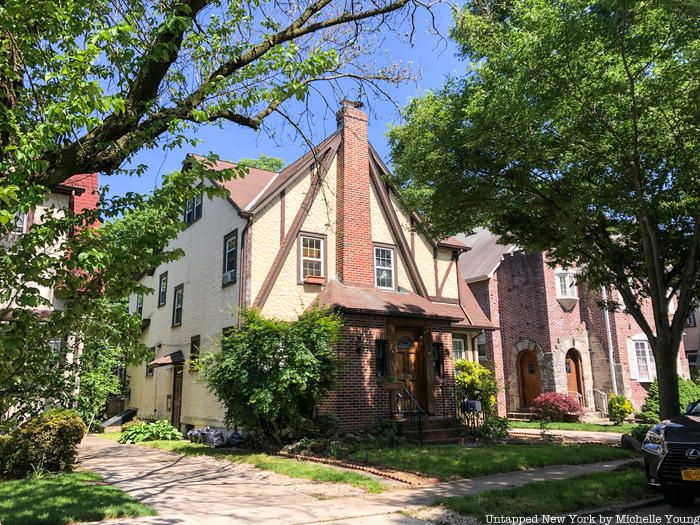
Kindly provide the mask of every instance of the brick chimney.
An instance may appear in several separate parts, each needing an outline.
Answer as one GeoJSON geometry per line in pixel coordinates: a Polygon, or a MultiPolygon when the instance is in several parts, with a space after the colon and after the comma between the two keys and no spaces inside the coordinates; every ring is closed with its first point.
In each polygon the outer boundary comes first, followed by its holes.
{"type": "Polygon", "coordinates": [[[341,133],[341,142],[338,153],[336,200],[337,204],[336,217],[336,266],[339,279],[347,284],[374,285],[373,250],[371,233],[368,122],[367,114],[361,110],[363,104],[345,99],[341,102],[341,106],[336,116],[338,127],[341,133]]]}

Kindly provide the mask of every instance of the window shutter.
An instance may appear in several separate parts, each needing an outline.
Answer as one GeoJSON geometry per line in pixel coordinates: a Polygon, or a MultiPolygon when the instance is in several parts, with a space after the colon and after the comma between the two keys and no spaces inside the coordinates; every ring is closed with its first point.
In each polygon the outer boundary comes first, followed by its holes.
{"type": "Polygon", "coordinates": [[[629,366],[630,378],[637,380],[639,376],[636,354],[635,346],[635,342],[631,339],[627,339],[627,343],[628,359],[629,366]]]}

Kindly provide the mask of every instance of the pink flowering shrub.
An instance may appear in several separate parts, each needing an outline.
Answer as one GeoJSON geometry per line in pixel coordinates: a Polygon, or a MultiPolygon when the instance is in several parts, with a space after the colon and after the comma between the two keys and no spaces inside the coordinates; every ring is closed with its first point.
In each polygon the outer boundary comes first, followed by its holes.
{"type": "Polygon", "coordinates": [[[548,392],[539,395],[534,401],[533,406],[533,410],[541,419],[545,419],[551,421],[563,421],[565,415],[569,414],[574,415],[579,415],[582,411],[581,407],[577,400],[564,394],[553,392],[548,392]]]}

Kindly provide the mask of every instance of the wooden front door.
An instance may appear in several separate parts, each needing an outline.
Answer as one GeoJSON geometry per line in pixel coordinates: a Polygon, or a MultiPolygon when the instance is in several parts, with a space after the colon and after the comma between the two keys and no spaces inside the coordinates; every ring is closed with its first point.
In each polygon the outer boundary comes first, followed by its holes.
{"type": "Polygon", "coordinates": [[[575,396],[575,393],[579,393],[582,397],[583,393],[582,374],[580,357],[574,349],[568,351],[565,360],[565,364],[566,370],[568,395],[575,396]]]}
{"type": "Polygon", "coordinates": [[[180,424],[182,404],[182,392],[183,370],[183,366],[176,366],[173,370],[173,378],[172,401],[171,423],[175,428],[180,429],[180,424]]]}
{"type": "Polygon", "coordinates": [[[540,372],[539,365],[536,353],[531,350],[526,350],[521,353],[519,361],[520,364],[521,394],[522,407],[528,407],[532,405],[535,399],[541,392],[540,372]]]}
{"type": "Polygon", "coordinates": [[[425,367],[422,344],[422,336],[418,335],[414,332],[408,331],[397,330],[396,335],[397,379],[403,383],[415,398],[424,410],[427,409],[427,399],[425,367]]]}

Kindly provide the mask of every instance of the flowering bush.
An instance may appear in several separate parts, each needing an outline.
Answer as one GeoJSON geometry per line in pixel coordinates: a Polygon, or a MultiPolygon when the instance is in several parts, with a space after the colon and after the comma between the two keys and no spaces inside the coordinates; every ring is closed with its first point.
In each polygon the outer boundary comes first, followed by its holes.
{"type": "Polygon", "coordinates": [[[609,418],[617,425],[622,424],[627,417],[633,413],[634,409],[630,400],[623,395],[618,395],[610,394],[608,400],[608,408],[609,418]]]}
{"type": "Polygon", "coordinates": [[[539,395],[534,401],[533,406],[534,411],[542,420],[557,421],[562,421],[567,414],[576,415],[582,413],[580,404],[575,400],[567,395],[555,392],[548,392],[539,395]]]}

